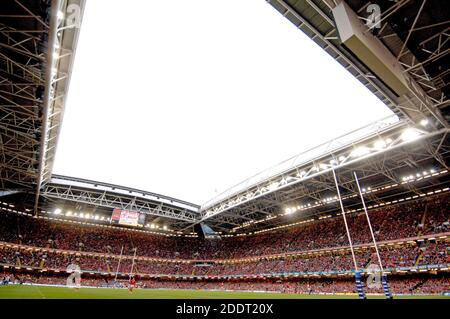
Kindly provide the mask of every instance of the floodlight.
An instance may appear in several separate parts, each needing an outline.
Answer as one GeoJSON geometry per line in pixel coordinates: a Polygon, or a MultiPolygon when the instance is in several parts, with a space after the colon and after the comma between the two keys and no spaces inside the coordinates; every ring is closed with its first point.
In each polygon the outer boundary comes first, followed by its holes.
{"type": "Polygon", "coordinates": [[[383,149],[386,147],[386,142],[384,140],[380,139],[381,140],[377,140],[374,144],[374,149],[378,150],[382,150],[383,149]]]}
{"type": "Polygon", "coordinates": [[[415,140],[420,136],[420,132],[415,129],[411,128],[406,128],[401,135],[402,140],[406,142],[407,141],[411,141],[415,140]]]}
{"type": "Polygon", "coordinates": [[[56,208],[58,209],[55,209],[54,214],[57,215],[61,214],[61,210],[62,211],[60,208],[56,208]]]}
{"type": "Polygon", "coordinates": [[[424,118],[426,119],[422,119],[420,122],[420,125],[425,127],[426,126],[427,126],[429,122],[428,119],[424,118]]]}
{"type": "Polygon", "coordinates": [[[275,190],[278,186],[279,184],[278,182],[274,182],[270,184],[268,188],[271,190],[275,190]]]}
{"type": "Polygon", "coordinates": [[[360,157],[365,155],[369,153],[370,152],[368,148],[364,146],[360,146],[358,147],[352,151],[350,155],[353,157],[360,157]]]}

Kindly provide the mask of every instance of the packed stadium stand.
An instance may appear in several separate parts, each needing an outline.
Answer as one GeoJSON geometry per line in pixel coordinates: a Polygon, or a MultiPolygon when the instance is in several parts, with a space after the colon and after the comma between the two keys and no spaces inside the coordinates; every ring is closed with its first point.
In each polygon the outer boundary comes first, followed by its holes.
{"type": "MultiPolygon", "coordinates": [[[[3,211],[1,216],[0,233],[0,263],[4,270],[10,270],[23,282],[65,284],[65,278],[56,274],[66,273],[67,265],[78,264],[87,277],[83,285],[111,286],[116,273],[122,278],[133,269],[143,286],[157,288],[210,288],[253,290],[272,291],[299,292],[310,291],[324,293],[354,291],[353,281],[347,277],[354,268],[345,235],[344,222],[338,217],[313,221],[281,230],[246,236],[204,239],[146,233],[118,227],[83,224],[75,224],[59,219],[36,218],[31,215],[3,211]],[[309,278],[315,276],[300,283],[299,278],[309,278]]],[[[441,293],[450,289],[450,278],[446,272],[450,264],[450,237],[448,209],[449,194],[442,194],[418,201],[394,205],[369,211],[384,268],[395,275],[390,281],[394,293],[441,293]],[[430,274],[418,275],[421,269],[444,270],[437,275],[430,274]]],[[[364,214],[354,213],[346,217],[353,236],[358,266],[363,270],[376,261],[376,255],[368,233],[364,214]]]]}

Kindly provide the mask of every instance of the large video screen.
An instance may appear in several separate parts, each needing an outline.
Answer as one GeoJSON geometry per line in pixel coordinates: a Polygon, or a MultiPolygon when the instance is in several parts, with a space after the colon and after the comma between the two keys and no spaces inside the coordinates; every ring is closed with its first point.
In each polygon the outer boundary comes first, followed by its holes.
{"type": "Polygon", "coordinates": [[[135,211],[126,210],[122,210],[122,209],[117,208],[113,210],[113,213],[111,219],[111,223],[130,226],[143,226],[145,223],[145,214],[140,213],[135,211]]]}

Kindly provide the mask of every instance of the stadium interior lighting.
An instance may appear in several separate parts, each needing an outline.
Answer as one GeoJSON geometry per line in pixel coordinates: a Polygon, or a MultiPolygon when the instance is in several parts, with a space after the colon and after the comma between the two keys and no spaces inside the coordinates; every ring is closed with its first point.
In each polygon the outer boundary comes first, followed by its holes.
{"type": "Polygon", "coordinates": [[[379,150],[380,150],[384,149],[387,145],[385,140],[379,139],[381,140],[377,140],[374,144],[374,149],[379,150]]]}
{"type": "Polygon", "coordinates": [[[163,230],[167,230],[168,229],[166,225],[164,225],[163,228],[163,230]]]}
{"type": "MultiPolygon", "coordinates": [[[[254,234],[262,233],[275,230],[277,229],[286,228],[301,224],[312,222],[315,220],[313,219],[309,219],[307,220],[301,221],[293,223],[268,228],[259,230],[254,232],[254,234]]],[[[382,202],[375,205],[371,205],[367,207],[369,209],[381,207],[386,205],[393,204],[404,201],[413,200],[419,197],[417,194],[416,196],[399,199],[391,202],[382,202]]],[[[448,187],[447,188],[439,189],[429,192],[425,194],[421,194],[420,196],[431,196],[438,193],[450,191],[448,187]]],[[[363,208],[359,208],[346,212],[349,213],[353,213],[358,212],[363,210],[363,208]]],[[[234,230],[242,228],[238,226],[234,228],[234,230]]],[[[237,234],[233,236],[241,236],[244,234],[237,234]]],[[[341,213],[336,213],[337,216],[341,215],[341,213]]],[[[443,174],[446,171],[442,171],[443,174]]],[[[370,188],[367,189],[370,190],[370,188]]],[[[307,205],[310,206],[310,204],[307,205]]]]}
{"type": "MultiPolygon", "coordinates": [[[[283,213],[276,215],[270,217],[270,219],[279,218],[283,216],[291,214],[297,210],[305,211],[311,208],[320,207],[326,204],[337,201],[339,197],[335,196],[333,197],[329,197],[319,201],[314,202],[312,206],[311,203],[290,207],[286,207],[283,213]]],[[[447,170],[443,170],[438,172],[434,169],[430,169],[429,171],[426,170],[421,173],[423,174],[416,173],[416,175],[411,175],[402,177],[403,182],[402,184],[411,182],[418,181],[431,176],[431,175],[435,176],[441,174],[445,174],[449,172],[447,170]]],[[[399,186],[399,184],[395,183],[373,189],[369,186],[360,190],[364,193],[372,193],[377,192],[381,190],[387,189],[399,186]]],[[[233,228],[233,231],[246,227],[252,224],[256,224],[264,221],[268,218],[264,218],[262,219],[250,222],[246,222],[240,225],[233,228]]],[[[355,194],[351,195],[343,196],[342,199],[343,200],[358,196],[355,194]]],[[[377,207],[380,205],[370,206],[372,207],[377,207]]],[[[350,212],[354,212],[358,210],[354,210],[350,212]]],[[[439,190],[434,193],[440,192],[439,190]]],[[[446,191],[444,188],[442,191],[446,191]]],[[[409,201],[409,198],[405,199],[409,201]]],[[[417,196],[412,198],[417,198],[417,196]]]]}
{"type": "MultiPolygon", "coordinates": [[[[402,177],[402,181],[404,182],[411,181],[418,179],[420,179],[423,177],[428,176],[435,173],[435,170],[433,169],[428,170],[430,171],[424,171],[421,173],[416,173],[415,176],[413,175],[406,176],[402,177]]],[[[447,171],[445,171],[440,172],[443,173],[447,171]]]]}
{"type": "Polygon", "coordinates": [[[54,214],[57,215],[61,214],[62,210],[59,208],[58,208],[54,210],[54,214]]]}
{"type": "Polygon", "coordinates": [[[275,190],[279,185],[279,184],[278,182],[274,182],[270,184],[268,188],[271,190],[275,190]]]}
{"type": "Polygon", "coordinates": [[[72,216],[72,211],[67,211],[69,212],[66,212],[65,216],[72,216]]]}
{"type": "Polygon", "coordinates": [[[401,139],[406,142],[415,140],[420,136],[420,132],[417,130],[413,128],[406,128],[401,135],[401,139]]]}
{"type": "Polygon", "coordinates": [[[86,213],[85,216],[86,219],[90,218],[90,214],[88,213],[86,213]]]}
{"type": "Polygon", "coordinates": [[[84,213],[80,213],[79,216],[80,218],[84,218],[84,213]]]}
{"type": "Polygon", "coordinates": [[[360,146],[353,150],[350,155],[353,157],[360,157],[365,155],[369,153],[370,151],[367,147],[363,146],[360,146]]]}
{"type": "Polygon", "coordinates": [[[424,118],[426,119],[422,119],[420,122],[420,125],[425,127],[426,126],[427,126],[429,122],[428,119],[424,118]]]}

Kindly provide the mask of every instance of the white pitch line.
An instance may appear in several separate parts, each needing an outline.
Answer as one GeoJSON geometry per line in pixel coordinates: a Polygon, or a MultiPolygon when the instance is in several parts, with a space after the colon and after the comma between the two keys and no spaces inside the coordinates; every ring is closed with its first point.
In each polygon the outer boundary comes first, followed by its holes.
{"type": "Polygon", "coordinates": [[[46,298],[42,293],[39,288],[39,286],[35,286],[35,287],[42,298],[42,299],[46,299],[46,298]]]}

